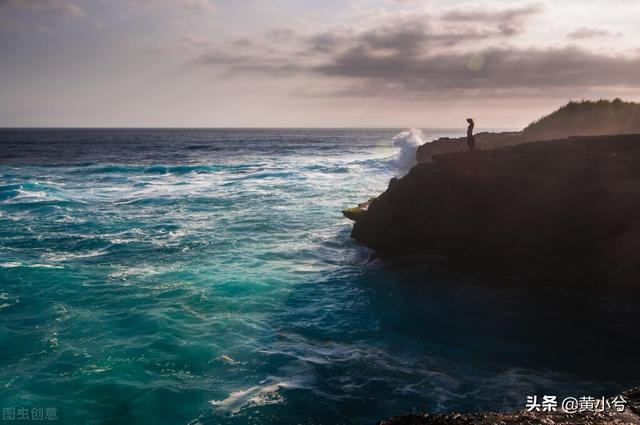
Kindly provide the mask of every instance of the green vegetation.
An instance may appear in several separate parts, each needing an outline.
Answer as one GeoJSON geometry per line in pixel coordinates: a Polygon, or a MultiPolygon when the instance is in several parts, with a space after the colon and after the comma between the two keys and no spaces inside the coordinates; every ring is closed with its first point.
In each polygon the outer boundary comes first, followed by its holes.
{"type": "Polygon", "coordinates": [[[342,210],[342,214],[347,218],[353,221],[356,221],[361,218],[365,215],[369,207],[376,199],[376,197],[372,197],[366,202],[360,203],[357,207],[349,208],[342,210]]]}
{"type": "Polygon", "coordinates": [[[543,139],[554,138],[562,138],[577,135],[606,135],[640,133],[640,103],[622,101],[621,99],[617,98],[612,101],[608,100],[590,101],[592,100],[572,101],[550,114],[541,118],[527,126],[522,132],[527,136],[543,139]]]}
{"type": "Polygon", "coordinates": [[[356,221],[363,216],[366,212],[366,210],[359,206],[342,210],[342,212],[343,216],[353,221],[356,221]]]}

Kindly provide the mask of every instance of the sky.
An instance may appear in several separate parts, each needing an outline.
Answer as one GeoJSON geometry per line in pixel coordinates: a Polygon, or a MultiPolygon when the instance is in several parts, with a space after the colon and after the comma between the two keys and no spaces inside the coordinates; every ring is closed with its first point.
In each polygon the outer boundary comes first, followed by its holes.
{"type": "Polygon", "coordinates": [[[634,0],[505,0],[499,1],[407,0],[0,0],[0,126],[90,127],[464,127],[467,116],[475,118],[478,128],[519,128],[572,99],[620,98],[640,101],[640,1],[634,0]]]}

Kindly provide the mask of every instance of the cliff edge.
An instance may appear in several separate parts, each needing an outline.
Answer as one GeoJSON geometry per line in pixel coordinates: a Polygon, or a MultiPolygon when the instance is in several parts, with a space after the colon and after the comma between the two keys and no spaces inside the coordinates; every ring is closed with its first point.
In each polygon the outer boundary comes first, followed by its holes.
{"type": "MultiPolygon", "coordinates": [[[[640,134],[640,104],[619,99],[594,101],[586,100],[569,102],[556,110],[531,123],[521,131],[493,133],[487,132],[480,132],[475,135],[476,149],[492,149],[540,140],[562,139],[573,136],[586,136],[628,134],[640,134]]],[[[459,138],[441,138],[418,147],[416,158],[418,162],[430,162],[433,156],[440,154],[467,150],[466,136],[459,138]]]]}
{"type": "Polygon", "coordinates": [[[640,274],[640,134],[630,135],[580,137],[527,143],[496,149],[434,155],[431,162],[418,164],[402,179],[392,179],[386,191],[349,216],[355,221],[351,236],[386,257],[419,254],[443,256],[466,263],[493,265],[497,264],[574,267],[582,268],[586,265],[603,270],[626,281],[640,274]]]}

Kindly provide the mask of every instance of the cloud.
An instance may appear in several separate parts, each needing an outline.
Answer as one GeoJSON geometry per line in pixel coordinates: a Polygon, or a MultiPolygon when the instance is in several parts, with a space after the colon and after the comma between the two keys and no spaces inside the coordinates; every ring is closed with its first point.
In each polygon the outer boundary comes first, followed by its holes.
{"type": "Polygon", "coordinates": [[[199,13],[203,12],[208,13],[213,13],[217,12],[217,9],[213,3],[209,0],[180,0],[175,3],[180,6],[195,13],[199,13]]]}
{"type": "Polygon", "coordinates": [[[637,71],[640,66],[640,57],[625,57],[591,53],[575,47],[546,49],[492,48],[477,52],[442,54],[422,57],[402,56],[377,57],[357,48],[331,58],[327,64],[317,67],[315,71],[327,76],[351,78],[355,80],[391,84],[405,92],[430,92],[446,90],[518,90],[522,89],[545,90],[560,88],[571,88],[618,85],[639,86],[637,71]]]}
{"type": "Polygon", "coordinates": [[[287,60],[283,57],[278,57],[274,55],[240,54],[233,54],[221,51],[213,51],[198,58],[195,63],[218,66],[226,72],[227,76],[236,76],[243,73],[267,75],[274,77],[289,75],[296,73],[299,74],[307,73],[312,69],[308,66],[287,60]]]}
{"type": "Polygon", "coordinates": [[[567,38],[574,40],[589,39],[603,37],[609,37],[622,35],[619,33],[614,33],[608,30],[599,28],[591,27],[585,27],[583,26],[567,34],[567,38]]]}
{"type": "Polygon", "coordinates": [[[81,18],[86,16],[86,12],[79,6],[71,1],[63,0],[0,0],[0,11],[2,11],[14,8],[21,8],[41,12],[58,13],[75,18],[81,18]]]}
{"type": "Polygon", "coordinates": [[[146,7],[155,7],[159,6],[170,7],[196,14],[212,14],[217,12],[217,6],[210,0],[133,0],[133,2],[146,7]]]}
{"type": "Polygon", "coordinates": [[[501,33],[508,36],[517,34],[523,32],[526,28],[526,21],[532,16],[542,13],[544,10],[544,5],[540,3],[533,3],[507,8],[488,8],[484,6],[470,5],[463,6],[450,9],[444,12],[441,18],[445,21],[455,22],[476,23],[485,24],[489,23],[494,25],[499,28],[501,33]]]}
{"type": "Polygon", "coordinates": [[[215,67],[229,76],[238,76],[246,73],[257,74],[283,80],[299,76],[310,82],[316,82],[336,94],[367,96],[415,97],[456,93],[466,96],[515,96],[519,93],[538,94],[579,93],[598,87],[640,87],[636,72],[640,67],[640,53],[613,54],[574,46],[519,46],[514,36],[524,31],[528,18],[542,12],[543,5],[535,3],[505,8],[484,9],[473,7],[449,9],[443,13],[429,16],[423,13],[390,15],[368,22],[359,22],[359,26],[336,26],[314,30],[308,26],[279,28],[257,36],[210,45],[199,54],[196,63],[215,67]]]}
{"type": "MultiPolygon", "coordinates": [[[[200,63],[221,64],[221,58],[226,58],[236,66],[238,61],[231,58],[253,57],[257,63],[268,62],[278,59],[289,60],[296,55],[297,62],[318,59],[330,54],[336,54],[350,49],[365,51],[369,54],[382,55],[404,54],[409,55],[423,54],[427,49],[431,54],[465,46],[488,44],[498,39],[508,39],[524,30],[526,18],[542,11],[542,6],[536,3],[489,10],[473,7],[449,9],[443,14],[427,14],[423,8],[388,11],[383,9],[367,10],[356,15],[358,19],[345,23],[328,26],[311,22],[300,22],[274,28],[258,35],[245,32],[241,38],[221,39],[210,43],[193,43],[186,50],[193,50],[208,44],[209,48],[202,55],[200,63]]],[[[165,0],[134,0],[145,2],[156,2],[165,0]]]]}
{"type": "Polygon", "coordinates": [[[532,4],[522,5],[514,7],[499,9],[492,9],[484,7],[469,5],[449,9],[442,14],[442,19],[453,21],[496,21],[515,20],[541,13],[545,9],[541,3],[536,3],[532,4]]]}
{"type": "Polygon", "coordinates": [[[276,77],[300,75],[343,82],[334,86],[348,95],[373,96],[384,95],[402,97],[460,91],[472,93],[518,93],[524,90],[537,93],[605,86],[619,86],[640,87],[636,72],[640,67],[640,55],[625,56],[591,52],[574,46],[547,48],[491,47],[477,50],[468,48],[432,53],[422,45],[429,40],[428,33],[390,33],[384,38],[374,37],[369,33],[359,35],[344,48],[339,48],[332,39],[320,50],[316,42],[312,56],[294,55],[285,51],[269,51],[260,48],[243,54],[226,51],[211,52],[199,58],[200,63],[218,66],[230,75],[254,73],[276,77]]]}

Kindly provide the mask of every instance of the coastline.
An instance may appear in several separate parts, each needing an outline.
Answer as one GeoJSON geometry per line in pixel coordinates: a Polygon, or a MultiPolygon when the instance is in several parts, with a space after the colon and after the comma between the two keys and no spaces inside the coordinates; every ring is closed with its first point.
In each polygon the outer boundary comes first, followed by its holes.
{"type": "Polygon", "coordinates": [[[615,286],[629,294],[638,295],[637,288],[632,283],[640,274],[639,264],[640,230],[636,224],[636,217],[640,216],[640,177],[636,171],[640,166],[640,135],[573,137],[567,139],[531,142],[495,149],[434,155],[431,162],[417,163],[405,177],[391,180],[387,189],[381,195],[342,213],[354,222],[351,238],[373,249],[382,257],[396,257],[410,255],[442,256],[461,263],[481,267],[499,263],[522,269],[534,267],[571,274],[575,270],[575,279],[583,285],[585,276],[597,276],[606,282],[606,291],[615,286]]]}
{"type": "Polygon", "coordinates": [[[592,411],[569,413],[562,412],[558,407],[555,411],[547,412],[536,410],[532,411],[522,410],[517,412],[503,413],[491,412],[463,414],[459,413],[437,414],[417,414],[397,416],[378,422],[378,425],[505,425],[633,425],[640,424],[640,386],[606,400],[605,405],[610,405],[613,401],[621,398],[626,401],[622,412],[612,409],[606,409],[602,412],[592,411]]]}

